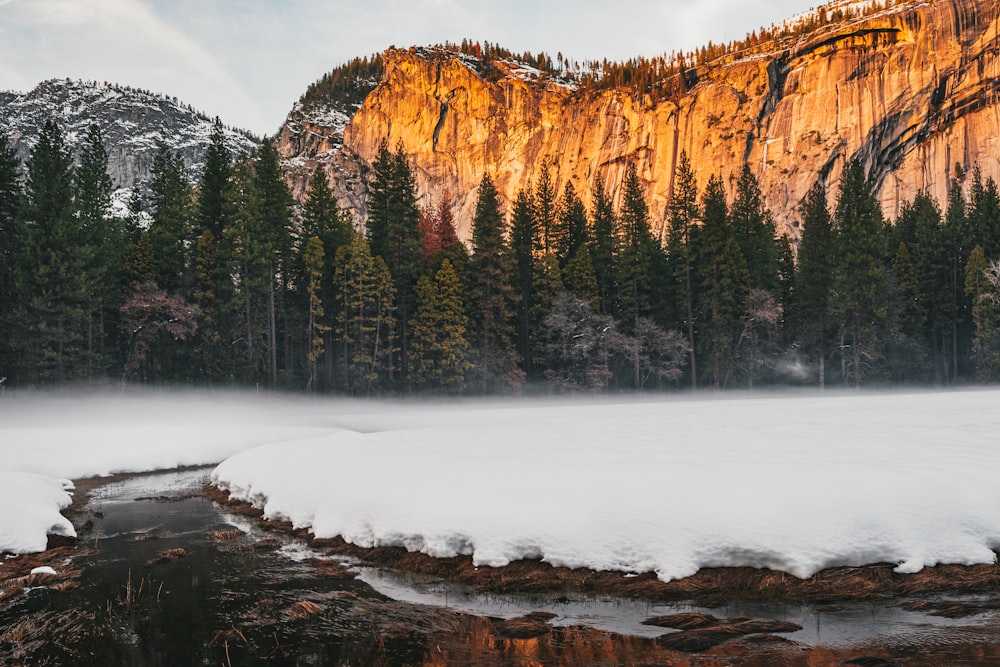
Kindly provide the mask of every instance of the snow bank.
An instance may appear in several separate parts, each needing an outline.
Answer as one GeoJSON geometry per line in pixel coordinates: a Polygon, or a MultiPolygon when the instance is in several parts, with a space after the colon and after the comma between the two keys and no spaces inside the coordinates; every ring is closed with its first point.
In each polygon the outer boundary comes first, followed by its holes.
{"type": "Polygon", "coordinates": [[[0,397],[0,552],[20,553],[44,550],[47,534],[74,535],[72,525],[58,512],[71,501],[60,479],[89,477],[120,472],[136,472],[185,466],[214,464],[239,451],[258,444],[330,433],[342,417],[352,423],[379,407],[350,401],[326,402],[268,396],[190,392],[185,394],[91,395],[56,394],[52,395],[9,393],[0,397]]]}
{"type": "Polygon", "coordinates": [[[58,480],[51,477],[29,473],[0,472],[0,547],[0,551],[18,554],[42,551],[46,548],[48,535],[76,536],[73,525],[59,512],[70,504],[71,497],[68,491],[73,485],[66,480],[58,480]]]}
{"type": "Polygon", "coordinates": [[[389,428],[375,429],[384,416],[373,412],[355,419],[361,428],[296,441],[266,444],[232,456],[213,471],[213,482],[263,509],[268,517],[289,520],[323,538],[337,535],[362,546],[395,545],[441,557],[470,553],[478,565],[502,565],[516,559],[538,557],[555,565],[636,572],[653,570],[664,580],[687,576],[706,566],[768,566],[803,578],[823,568],[890,561],[903,573],[939,563],[992,563],[1000,543],[1000,461],[1000,391],[942,393],[721,399],[675,399],[621,403],[595,402],[467,408],[430,407],[391,414],[389,428]]]}

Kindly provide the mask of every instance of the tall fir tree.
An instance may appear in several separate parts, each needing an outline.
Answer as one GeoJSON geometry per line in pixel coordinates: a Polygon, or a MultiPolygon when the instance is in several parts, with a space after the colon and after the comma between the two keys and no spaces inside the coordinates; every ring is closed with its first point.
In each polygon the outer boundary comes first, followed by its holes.
{"type": "Polygon", "coordinates": [[[15,315],[20,323],[19,335],[15,335],[16,353],[33,380],[41,383],[60,382],[85,378],[94,365],[87,338],[96,287],[93,280],[96,249],[87,231],[74,214],[72,161],[61,130],[51,121],[47,121],[32,152],[28,163],[24,263],[33,270],[21,274],[20,303],[15,315]]]}
{"type": "Polygon", "coordinates": [[[336,291],[335,339],[341,348],[342,370],[341,386],[346,392],[357,395],[372,395],[390,385],[393,370],[391,361],[394,344],[395,293],[390,272],[383,259],[371,253],[368,242],[362,234],[355,234],[351,242],[337,251],[334,279],[336,291]]]}
{"type": "Polygon", "coordinates": [[[558,207],[557,224],[557,235],[554,240],[556,254],[561,266],[564,270],[577,253],[588,243],[589,237],[588,223],[586,209],[571,181],[567,181],[558,207]]]}
{"type": "Polygon", "coordinates": [[[20,174],[20,162],[6,134],[0,132],[0,378],[8,378],[12,383],[15,359],[12,348],[15,322],[15,308],[18,298],[15,287],[18,282],[18,274],[22,269],[23,253],[22,249],[23,235],[20,225],[20,211],[22,207],[23,195],[20,174]]]}
{"type": "Polygon", "coordinates": [[[748,164],[744,163],[737,183],[736,194],[730,212],[731,222],[735,237],[744,255],[749,273],[752,288],[767,290],[773,294],[777,292],[779,279],[778,248],[774,222],[764,203],[758,182],[748,164]]]}
{"type": "Polygon", "coordinates": [[[602,184],[598,181],[593,190],[591,216],[592,238],[591,254],[597,282],[601,313],[606,315],[611,313],[614,309],[617,268],[615,262],[615,244],[617,223],[611,200],[602,184]]]}
{"type": "Polygon", "coordinates": [[[306,364],[307,370],[305,388],[307,392],[315,393],[318,377],[318,362],[325,349],[325,335],[332,328],[325,323],[323,303],[321,296],[321,288],[324,272],[324,260],[325,252],[322,241],[316,236],[309,236],[306,240],[303,256],[305,268],[306,290],[308,300],[307,307],[306,338],[306,364]]]}
{"type": "Polygon", "coordinates": [[[180,294],[186,287],[187,249],[194,239],[191,221],[192,207],[192,192],[184,173],[184,166],[180,156],[169,151],[165,143],[160,143],[151,168],[150,190],[152,213],[148,236],[153,255],[153,271],[155,283],[170,294],[180,294]]]}
{"type": "Polygon", "coordinates": [[[289,315],[287,295],[291,287],[290,281],[292,234],[292,197],[282,174],[278,154],[271,141],[265,138],[258,150],[253,171],[253,216],[255,220],[254,228],[266,260],[262,265],[267,280],[268,344],[268,376],[271,387],[277,386],[280,355],[282,368],[290,369],[293,362],[292,341],[298,339],[292,335],[293,327],[289,321],[289,315]]]}
{"type": "Polygon", "coordinates": [[[896,225],[901,243],[906,243],[911,256],[917,283],[916,293],[918,301],[914,310],[914,324],[918,327],[925,346],[931,350],[935,382],[945,383],[949,375],[948,368],[950,357],[949,346],[951,305],[954,301],[949,287],[953,282],[952,277],[949,234],[951,230],[943,224],[941,212],[936,202],[925,192],[919,192],[913,200],[904,206],[896,225]]]}
{"type": "Polygon", "coordinates": [[[970,191],[969,214],[969,224],[972,234],[974,243],[982,246],[985,257],[990,258],[1000,257],[1000,195],[996,183],[992,177],[983,180],[980,168],[976,166],[973,171],[973,180],[970,191]]]}
{"type": "Polygon", "coordinates": [[[519,358],[512,345],[510,272],[509,265],[509,251],[504,242],[504,221],[495,186],[488,174],[484,174],[479,186],[472,236],[473,250],[471,262],[475,282],[473,308],[475,327],[475,359],[478,388],[482,394],[519,390],[523,380],[523,372],[519,367],[519,358]]]}
{"type": "Polygon", "coordinates": [[[198,197],[198,221],[199,231],[210,230],[216,239],[222,239],[223,229],[227,226],[226,213],[226,203],[227,191],[232,173],[232,156],[225,143],[225,132],[220,120],[217,116],[214,121],[205,158],[205,166],[202,175],[198,197]]]}
{"type": "Polygon", "coordinates": [[[88,375],[105,375],[113,362],[115,341],[118,333],[117,314],[125,292],[123,268],[123,255],[128,236],[125,221],[110,214],[113,185],[108,172],[108,156],[101,131],[97,125],[91,125],[88,129],[81,152],[79,165],[74,173],[74,198],[75,214],[84,233],[95,250],[94,260],[91,264],[89,279],[94,288],[90,307],[90,322],[87,330],[89,367],[88,375]]]}
{"type": "Polygon", "coordinates": [[[826,361],[830,345],[828,312],[832,286],[835,245],[831,216],[828,205],[826,187],[818,179],[806,194],[801,207],[803,226],[796,272],[793,311],[791,317],[796,339],[806,357],[817,365],[817,385],[824,389],[826,382],[826,361]]]}
{"type": "Polygon", "coordinates": [[[675,302],[672,309],[676,326],[686,334],[689,358],[689,370],[692,389],[697,389],[697,375],[694,314],[695,310],[695,295],[692,277],[693,271],[692,260],[693,236],[697,231],[697,222],[700,217],[697,183],[686,151],[682,151],[674,175],[674,187],[669,206],[669,229],[667,251],[669,262],[669,271],[675,302]]]}
{"type": "Polygon", "coordinates": [[[846,381],[857,388],[875,371],[880,361],[889,311],[889,287],[882,213],[879,204],[867,182],[863,166],[858,159],[847,164],[841,177],[837,203],[833,218],[837,249],[837,261],[834,267],[831,306],[839,330],[842,373],[846,381]]]}
{"type": "Polygon", "coordinates": [[[531,194],[523,189],[518,192],[511,215],[510,244],[511,248],[513,277],[511,281],[515,306],[517,349],[522,361],[522,368],[530,378],[534,372],[531,344],[532,316],[535,296],[534,281],[538,236],[535,216],[531,194]]]}
{"type": "Polygon", "coordinates": [[[468,323],[462,298],[462,288],[457,274],[448,258],[444,258],[434,277],[424,276],[417,283],[418,306],[413,323],[412,361],[414,385],[416,389],[455,395],[463,393],[465,389],[466,375],[473,366],[468,360],[467,328],[468,323]]]}
{"type": "Polygon", "coordinates": [[[988,262],[982,246],[977,245],[971,252],[966,266],[964,290],[971,301],[971,314],[973,325],[973,340],[972,353],[977,380],[981,382],[996,382],[1000,377],[1000,261],[988,262]]]}
{"type": "MultiPolygon", "coordinates": [[[[337,251],[352,241],[354,233],[349,215],[340,208],[330,188],[326,172],[319,167],[311,177],[303,205],[301,238],[307,240],[313,235],[321,241],[324,252],[321,277],[316,297],[324,304],[334,304],[333,275],[337,251]]],[[[327,389],[334,385],[335,352],[332,329],[329,322],[329,312],[325,312],[325,318],[319,320],[320,324],[327,327],[323,334],[323,363],[314,370],[322,375],[322,388],[327,389]]],[[[296,282],[300,289],[309,285],[309,268],[304,256],[307,248],[307,243],[299,243],[300,258],[296,270],[296,282]]],[[[307,305],[312,298],[307,291],[298,298],[307,305]]]]}
{"type": "Polygon", "coordinates": [[[699,295],[697,320],[700,324],[700,357],[708,363],[702,365],[705,375],[716,389],[726,386],[735,369],[737,344],[743,329],[743,317],[750,292],[750,280],[745,258],[730,226],[725,194],[721,180],[714,174],[708,182],[703,197],[703,221],[694,257],[699,295]]]}
{"type": "Polygon", "coordinates": [[[549,165],[545,163],[536,183],[533,199],[540,250],[541,254],[552,253],[558,257],[558,250],[561,236],[558,227],[557,194],[552,179],[549,165]]]}
{"type": "Polygon", "coordinates": [[[656,253],[659,249],[650,232],[648,207],[641,188],[635,164],[629,163],[625,178],[623,200],[618,217],[621,230],[617,259],[619,270],[618,282],[620,286],[620,319],[626,331],[634,328],[640,317],[649,317],[652,312],[653,271],[656,253]]]}
{"type": "Polygon", "coordinates": [[[400,345],[399,369],[405,384],[408,370],[409,321],[415,309],[415,286],[422,270],[422,253],[419,231],[420,210],[418,206],[415,180],[407,158],[400,142],[395,153],[389,153],[387,143],[383,141],[373,166],[373,178],[369,184],[369,206],[368,237],[372,253],[383,258],[392,276],[396,291],[396,303],[398,311],[398,338],[400,345]]]}

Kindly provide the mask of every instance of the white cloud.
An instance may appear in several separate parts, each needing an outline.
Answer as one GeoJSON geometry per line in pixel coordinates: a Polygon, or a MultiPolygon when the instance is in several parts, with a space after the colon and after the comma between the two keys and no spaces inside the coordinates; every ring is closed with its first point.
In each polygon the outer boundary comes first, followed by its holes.
{"type": "Polygon", "coordinates": [[[256,128],[261,125],[261,118],[251,98],[240,84],[207,49],[163,21],[138,0],[32,0],[28,2],[9,2],[0,9],[0,20],[10,28],[10,37],[0,48],[0,62],[7,63],[0,71],[0,88],[22,87],[26,78],[31,77],[33,82],[55,77],[64,77],[112,81],[174,95],[213,115],[219,115],[228,123],[256,128]]]}

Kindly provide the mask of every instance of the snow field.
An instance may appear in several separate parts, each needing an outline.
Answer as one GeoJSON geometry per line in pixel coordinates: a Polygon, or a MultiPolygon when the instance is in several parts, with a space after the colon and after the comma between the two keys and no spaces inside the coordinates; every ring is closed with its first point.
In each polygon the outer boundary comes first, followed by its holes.
{"type": "Polygon", "coordinates": [[[458,404],[367,402],[210,394],[82,397],[4,396],[0,402],[0,551],[19,553],[44,549],[46,533],[72,534],[72,526],[58,513],[71,499],[62,479],[221,462],[212,475],[216,484],[262,508],[270,518],[287,519],[323,538],[338,535],[363,546],[398,545],[435,556],[470,554],[478,565],[502,565],[519,558],[541,558],[555,565],[636,572],[654,571],[664,580],[687,576],[706,566],[765,566],[803,577],[830,566],[890,562],[906,573],[939,563],[993,563],[1000,543],[1000,409],[1000,390],[936,393],[722,396],[458,404]]]}
{"type": "Polygon", "coordinates": [[[501,566],[515,559],[540,557],[554,565],[634,572],[655,571],[664,581],[687,576],[706,566],[767,566],[804,578],[826,567],[891,562],[903,573],[940,563],[992,563],[1000,540],[1000,490],[994,482],[1000,469],[998,392],[978,392],[705,400],[679,399],[630,403],[590,402],[480,409],[434,408],[405,428],[366,433],[336,432],[319,438],[265,445],[237,454],[219,465],[212,476],[216,484],[262,508],[267,516],[310,528],[318,537],[340,536],[362,546],[393,545],[442,557],[469,553],[477,565],[501,566]]]}

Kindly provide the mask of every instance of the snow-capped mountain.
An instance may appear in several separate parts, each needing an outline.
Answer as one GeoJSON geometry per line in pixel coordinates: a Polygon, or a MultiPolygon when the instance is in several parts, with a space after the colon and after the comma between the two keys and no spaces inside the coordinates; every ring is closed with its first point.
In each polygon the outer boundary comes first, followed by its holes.
{"type": "MultiPolygon", "coordinates": [[[[159,141],[181,156],[192,184],[200,178],[213,124],[213,120],[172,97],[107,83],[72,81],[64,78],[44,81],[28,93],[0,92],[0,132],[10,137],[20,158],[26,161],[46,120],[53,119],[63,132],[69,147],[76,153],[90,125],[97,124],[102,130],[109,157],[109,173],[119,192],[116,201],[125,201],[124,194],[148,181],[159,141]]],[[[260,141],[247,131],[225,128],[227,145],[234,155],[250,153],[260,141]]]]}

